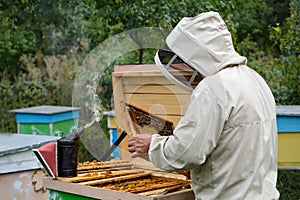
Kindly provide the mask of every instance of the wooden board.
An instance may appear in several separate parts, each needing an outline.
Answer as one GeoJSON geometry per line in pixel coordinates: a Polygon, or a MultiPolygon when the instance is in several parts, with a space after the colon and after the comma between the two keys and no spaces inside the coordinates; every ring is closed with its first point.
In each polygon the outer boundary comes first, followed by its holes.
{"type": "Polygon", "coordinates": [[[278,167],[282,169],[300,169],[300,146],[299,148],[300,140],[300,132],[294,132],[290,133],[279,133],[278,136],[278,167]]]}
{"type": "MultiPolygon", "coordinates": [[[[126,77],[126,79],[124,79],[124,85],[146,85],[151,84],[168,85],[174,85],[175,87],[175,84],[168,79],[163,76],[162,74],[158,75],[148,74],[145,72],[142,74],[132,74],[128,73],[129,74],[124,74],[123,78],[126,77]],[[130,76],[128,75],[130,74],[130,76]]],[[[194,83],[191,85],[195,85],[198,83],[194,83]]]]}
{"type": "Polygon", "coordinates": [[[142,84],[144,85],[134,84],[131,85],[127,84],[129,85],[124,85],[124,93],[127,94],[133,94],[131,93],[140,94],[190,94],[190,93],[172,84],[161,85],[159,84],[142,84]]]}

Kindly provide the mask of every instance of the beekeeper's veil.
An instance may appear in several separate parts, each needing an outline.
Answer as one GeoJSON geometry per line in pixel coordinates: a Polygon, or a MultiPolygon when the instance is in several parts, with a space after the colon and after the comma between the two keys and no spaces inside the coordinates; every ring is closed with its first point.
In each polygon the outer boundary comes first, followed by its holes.
{"type": "Polygon", "coordinates": [[[216,12],[206,12],[208,13],[203,13],[195,17],[186,17],[181,20],[168,36],[166,40],[166,47],[158,51],[155,56],[155,62],[158,67],[165,76],[177,85],[188,91],[192,91],[196,83],[200,81],[199,75],[201,74],[201,77],[206,77],[214,74],[226,67],[242,64],[246,64],[246,58],[238,54],[234,49],[230,32],[228,30],[221,16],[216,12]]]}

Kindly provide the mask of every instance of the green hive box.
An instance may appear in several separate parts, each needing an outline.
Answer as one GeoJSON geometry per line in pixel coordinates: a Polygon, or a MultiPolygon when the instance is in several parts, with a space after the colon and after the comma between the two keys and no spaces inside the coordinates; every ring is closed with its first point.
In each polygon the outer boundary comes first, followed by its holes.
{"type": "Polygon", "coordinates": [[[80,108],[76,107],[56,106],[52,106],[45,105],[41,106],[38,106],[26,108],[11,110],[16,116],[16,120],[18,128],[18,133],[22,134],[43,135],[60,136],[67,135],[74,130],[78,128],[78,124],[79,112],[80,108]]]}

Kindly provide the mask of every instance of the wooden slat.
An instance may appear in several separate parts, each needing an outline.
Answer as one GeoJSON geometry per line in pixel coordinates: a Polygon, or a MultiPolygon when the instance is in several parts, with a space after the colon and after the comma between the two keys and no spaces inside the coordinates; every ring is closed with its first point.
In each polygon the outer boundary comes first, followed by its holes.
{"type": "Polygon", "coordinates": [[[154,64],[140,64],[124,65],[115,65],[114,68],[114,73],[119,72],[126,73],[126,72],[143,71],[155,71],[159,72],[159,70],[156,65],[156,64],[152,63],[154,64]]]}
{"type": "Polygon", "coordinates": [[[177,96],[172,95],[152,94],[125,94],[125,101],[135,105],[141,106],[146,104],[151,105],[157,104],[166,105],[176,105],[178,106],[183,105],[187,105],[189,101],[190,97],[189,95],[175,95],[177,96]]]}
{"type": "Polygon", "coordinates": [[[129,166],[119,167],[115,168],[99,169],[95,169],[83,170],[77,171],[78,176],[79,175],[89,173],[96,173],[108,171],[124,170],[128,170],[134,168],[131,165],[129,166]]]}
{"type": "Polygon", "coordinates": [[[124,85],[124,93],[128,94],[133,93],[142,93],[159,94],[186,94],[190,95],[191,93],[184,90],[175,85],[169,85],[151,84],[147,84],[143,85],[124,85]]]}
{"type": "MultiPolygon", "coordinates": [[[[163,76],[151,76],[149,73],[148,75],[150,76],[128,76],[120,77],[122,80],[124,85],[143,85],[152,84],[169,85],[174,85],[174,83],[165,77],[163,76]]],[[[196,81],[192,83],[192,85],[196,85],[200,82],[198,81],[196,81]]],[[[190,78],[188,77],[187,79],[189,80],[190,78]]]]}
{"type": "Polygon", "coordinates": [[[84,185],[90,185],[88,186],[97,185],[111,183],[115,182],[128,180],[140,178],[149,176],[152,174],[149,172],[145,172],[143,173],[135,174],[131,175],[127,175],[123,176],[110,178],[98,180],[88,181],[79,183],[77,184],[84,185]]]}
{"type": "MultiPolygon", "coordinates": [[[[169,105],[157,104],[153,104],[146,102],[144,102],[140,105],[137,106],[140,107],[152,114],[155,115],[164,116],[163,118],[170,116],[183,116],[186,111],[187,107],[187,105],[180,106],[178,105],[169,105]]],[[[135,105],[137,104],[133,104],[131,105],[135,105]]]]}
{"type": "Polygon", "coordinates": [[[155,84],[159,84],[166,85],[168,84],[173,85],[173,83],[169,80],[166,78],[162,76],[148,76],[144,77],[140,76],[134,76],[132,77],[122,77],[123,84],[126,85],[140,85],[155,84]]]}
{"type": "MultiPolygon", "coordinates": [[[[118,124],[118,128],[121,129],[131,136],[131,135],[135,135],[135,131],[132,125],[128,119],[129,119],[128,113],[127,113],[125,105],[124,107],[125,98],[124,93],[123,82],[121,78],[117,77],[113,77],[113,86],[114,98],[116,114],[116,121],[118,124]]],[[[128,136],[127,135],[124,142],[127,142],[128,138],[128,136]]]]}
{"type": "Polygon", "coordinates": [[[166,187],[168,188],[157,188],[153,190],[144,192],[137,193],[140,195],[151,196],[157,196],[162,195],[175,190],[181,190],[179,189],[183,188],[184,184],[180,183],[178,184],[171,185],[166,187]]]}
{"type": "Polygon", "coordinates": [[[143,188],[131,189],[124,191],[126,192],[135,193],[139,193],[152,190],[164,188],[177,186],[178,187],[182,186],[182,184],[181,183],[169,182],[162,182],[164,183],[156,184],[151,184],[151,183],[147,186],[143,188]]]}
{"type": "Polygon", "coordinates": [[[112,168],[125,167],[132,167],[132,164],[127,161],[109,161],[107,162],[91,162],[91,163],[86,165],[82,164],[79,164],[77,169],[78,171],[85,170],[102,169],[112,168]]]}
{"type": "Polygon", "coordinates": [[[79,176],[67,178],[57,177],[57,179],[62,181],[69,182],[77,183],[80,182],[84,182],[89,181],[102,179],[115,177],[119,176],[123,176],[127,175],[134,174],[142,173],[144,171],[135,169],[136,170],[131,170],[113,171],[106,171],[95,173],[96,172],[91,173],[87,173],[79,175],[79,176]]]}
{"type": "Polygon", "coordinates": [[[121,131],[126,131],[129,135],[126,136],[120,144],[119,146],[120,158],[125,159],[131,159],[131,157],[128,151],[128,145],[127,145],[131,130],[130,124],[126,121],[124,119],[124,115],[125,109],[124,111],[124,106],[122,106],[122,101],[126,100],[125,99],[124,95],[124,91],[122,77],[114,76],[112,76],[113,89],[114,99],[114,104],[116,116],[115,115],[117,126],[118,124],[118,135],[119,135],[123,132],[121,131]]]}

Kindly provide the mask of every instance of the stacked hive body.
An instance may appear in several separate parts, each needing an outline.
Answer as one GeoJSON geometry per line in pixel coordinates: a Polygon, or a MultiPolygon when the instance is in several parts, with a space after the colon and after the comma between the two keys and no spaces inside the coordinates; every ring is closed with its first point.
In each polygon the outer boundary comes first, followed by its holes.
{"type": "MultiPolygon", "coordinates": [[[[119,129],[126,130],[129,135],[137,133],[157,133],[158,131],[145,126],[138,128],[132,124],[132,120],[128,114],[126,109],[129,108],[123,105],[131,105],[150,113],[159,118],[166,120],[166,123],[172,123],[174,128],[186,111],[191,93],[185,91],[174,84],[161,73],[153,63],[148,65],[133,65],[115,66],[115,70],[112,76],[114,92],[114,103],[116,114],[116,121],[119,129]]],[[[120,152],[121,159],[129,159],[129,156],[127,152],[126,141],[121,144],[120,148],[124,150],[120,152]]],[[[192,72],[186,72],[184,73],[180,73],[186,76],[191,76],[192,72]]],[[[154,122],[153,117],[150,121],[154,122]]]]}
{"type": "Polygon", "coordinates": [[[297,106],[277,106],[277,118],[278,140],[278,165],[279,169],[295,169],[300,170],[300,153],[299,155],[300,149],[300,105],[297,106]]]}

